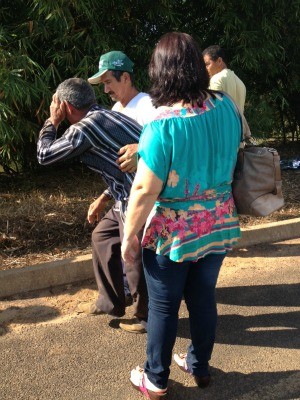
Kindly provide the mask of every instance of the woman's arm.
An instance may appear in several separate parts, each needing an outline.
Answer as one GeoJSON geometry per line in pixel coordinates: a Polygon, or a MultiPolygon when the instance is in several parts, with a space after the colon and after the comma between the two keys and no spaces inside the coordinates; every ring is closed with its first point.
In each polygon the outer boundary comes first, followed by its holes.
{"type": "Polygon", "coordinates": [[[138,254],[140,245],[137,239],[136,235],[146,222],[148,216],[152,209],[157,198],[163,187],[163,182],[150,170],[142,159],[139,159],[137,172],[131,189],[129,202],[126,217],[124,229],[124,238],[122,244],[122,256],[125,262],[132,263],[138,254]]]}

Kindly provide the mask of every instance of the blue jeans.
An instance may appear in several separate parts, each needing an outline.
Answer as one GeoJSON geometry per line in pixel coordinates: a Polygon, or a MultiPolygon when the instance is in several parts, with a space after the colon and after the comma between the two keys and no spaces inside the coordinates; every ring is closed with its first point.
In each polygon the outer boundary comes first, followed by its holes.
{"type": "Polygon", "coordinates": [[[147,329],[147,359],[144,368],[150,381],[157,387],[161,389],[166,389],[169,375],[173,347],[176,339],[178,322],[178,312],[183,295],[188,308],[191,338],[191,343],[188,349],[187,364],[189,371],[196,376],[208,376],[208,365],[214,345],[217,320],[217,312],[215,296],[215,289],[220,269],[226,254],[211,254],[194,262],[183,262],[179,263],[171,261],[168,257],[156,255],[154,251],[147,249],[143,249],[143,263],[149,298],[149,309],[147,329]]]}

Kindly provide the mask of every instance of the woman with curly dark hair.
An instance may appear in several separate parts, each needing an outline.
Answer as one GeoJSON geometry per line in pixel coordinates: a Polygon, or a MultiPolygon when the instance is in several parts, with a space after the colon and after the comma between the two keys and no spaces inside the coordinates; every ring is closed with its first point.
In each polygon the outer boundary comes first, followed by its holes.
{"type": "Polygon", "coordinates": [[[131,383],[148,398],[155,400],[166,395],[173,347],[176,339],[179,307],[183,296],[187,305],[190,323],[191,343],[186,353],[173,355],[175,362],[184,371],[192,375],[197,385],[202,388],[210,384],[209,362],[214,345],[217,316],[215,289],[220,269],[225,256],[240,237],[239,223],[231,191],[231,183],[241,136],[241,123],[236,107],[230,98],[222,93],[208,90],[209,79],[201,52],[195,40],[187,33],[173,32],[163,36],[154,50],[149,67],[149,73],[152,83],[150,94],[158,112],[158,118],[145,126],[139,144],[139,160],[137,173],[131,190],[122,246],[122,254],[125,261],[131,264],[140,248],[136,234],[146,222],[142,244],[144,270],[149,294],[149,309],[147,351],[147,359],[143,369],[138,367],[131,372],[131,383]]]}

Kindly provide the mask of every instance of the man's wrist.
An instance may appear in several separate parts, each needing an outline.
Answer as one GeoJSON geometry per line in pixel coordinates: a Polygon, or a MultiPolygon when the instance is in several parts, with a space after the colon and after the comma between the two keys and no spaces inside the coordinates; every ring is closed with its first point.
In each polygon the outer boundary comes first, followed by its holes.
{"type": "Polygon", "coordinates": [[[47,119],[46,119],[44,123],[44,128],[46,126],[53,125],[54,127],[54,125],[51,119],[49,118],[47,119]]]}
{"type": "Polygon", "coordinates": [[[107,198],[107,200],[111,200],[113,197],[113,196],[110,191],[111,190],[107,189],[101,194],[107,198]]]}
{"type": "Polygon", "coordinates": [[[60,122],[53,120],[50,116],[46,121],[49,125],[53,125],[56,130],[57,130],[58,126],[59,126],[60,122]]]}
{"type": "Polygon", "coordinates": [[[55,127],[50,119],[46,119],[48,120],[45,120],[44,124],[41,130],[39,135],[39,139],[40,139],[46,136],[49,137],[49,135],[55,137],[57,132],[57,131],[56,127],[55,127]]]}

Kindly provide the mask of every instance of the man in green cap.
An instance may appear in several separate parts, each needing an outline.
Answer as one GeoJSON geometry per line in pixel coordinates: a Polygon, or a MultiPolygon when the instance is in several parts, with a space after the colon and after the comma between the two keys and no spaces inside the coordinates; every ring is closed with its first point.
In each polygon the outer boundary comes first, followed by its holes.
{"type": "Polygon", "coordinates": [[[155,108],[153,107],[151,99],[148,94],[138,91],[133,82],[133,63],[122,51],[111,51],[111,52],[101,55],[99,63],[99,71],[94,75],[88,79],[89,83],[94,84],[103,83],[105,93],[107,93],[115,103],[112,110],[120,112],[130,117],[138,122],[142,126],[146,123],[152,121],[155,115],[155,108]]]}
{"type": "MultiPolygon", "coordinates": [[[[119,112],[133,119],[142,125],[154,119],[155,115],[155,109],[152,104],[150,96],[145,93],[139,92],[133,83],[133,63],[122,51],[111,51],[111,52],[101,55],[99,63],[99,71],[94,75],[88,79],[89,83],[94,84],[103,83],[105,93],[107,93],[115,103],[111,110],[119,112]]],[[[114,244],[111,248],[112,255],[109,260],[105,259],[98,262],[95,257],[95,263],[98,263],[98,268],[95,264],[94,269],[97,282],[102,282],[101,287],[105,286],[107,280],[114,281],[115,274],[118,274],[118,266],[116,260],[120,255],[119,248],[114,244]],[[104,263],[111,266],[105,270],[110,271],[110,276],[107,276],[103,281],[102,277],[106,274],[102,271],[104,263]]],[[[136,171],[136,162],[137,144],[128,144],[120,149],[118,163],[121,170],[125,173],[132,173],[136,171]]],[[[104,217],[99,223],[93,231],[92,240],[94,248],[101,249],[108,246],[108,233],[115,221],[104,217]]],[[[123,320],[119,325],[121,329],[134,333],[143,333],[146,329],[146,320],[134,318],[129,320],[123,320]]],[[[90,205],[88,213],[89,219],[98,214],[106,207],[106,198],[100,197],[90,205]]],[[[97,307],[93,305],[89,308],[90,313],[97,314],[97,307]]],[[[128,291],[127,286],[126,275],[124,281],[125,295],[128,291]]],[[[148,296],[144,292],[143,295],[148,296]]]]}

